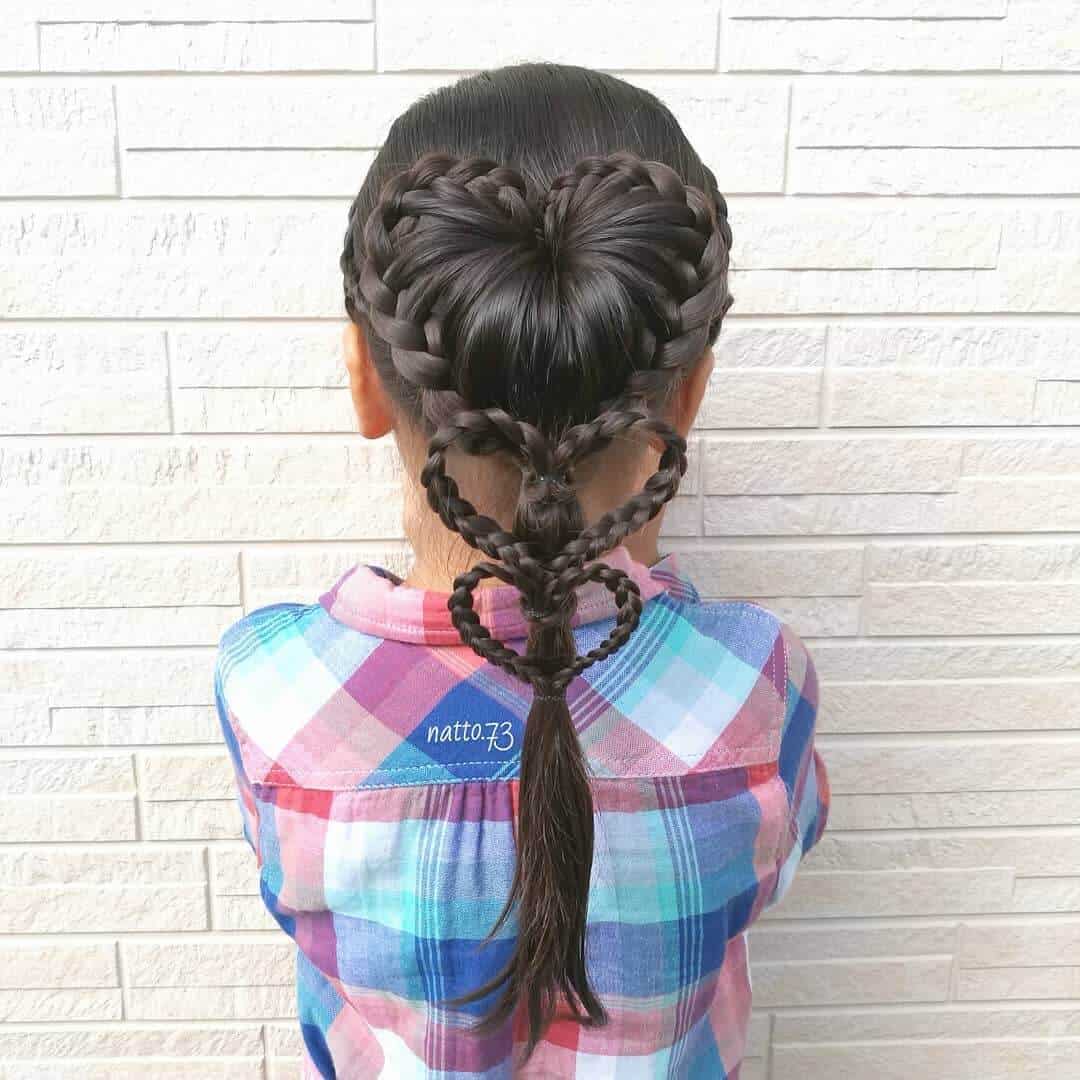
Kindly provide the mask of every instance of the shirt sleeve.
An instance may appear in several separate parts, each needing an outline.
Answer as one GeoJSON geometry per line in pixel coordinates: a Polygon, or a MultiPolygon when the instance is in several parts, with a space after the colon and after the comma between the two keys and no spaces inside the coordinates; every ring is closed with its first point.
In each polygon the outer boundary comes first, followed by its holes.
{"type": "Polygon", "coordinates": [[[240,813],[243,835],[256,856],[259,866],[263,865],[259,844],[259,821],[258,808],[253,789],[247,776],[235,731],[231,723],[229,711],[223,688],[222,671],[222,655],[219,650],[214,673],[215,702],[223,736],[232,764],[236,785],[236,799],[240,813]]]}
{"type": "Polygon", "coordinates": [[[786,789],[788,808],[786,824],[778,855],[776,881],[765,907],[770,907],[779,902],[787,892],[803,857],[817,844],[826,827],[831,799],[828,772],[816,744],[816,724],[819,700],[819,685],[813,657],[797,633],[785,623],[782,629],[786,656],[787,682],[786,710],[778,762],[778,770],[786,789]]]}

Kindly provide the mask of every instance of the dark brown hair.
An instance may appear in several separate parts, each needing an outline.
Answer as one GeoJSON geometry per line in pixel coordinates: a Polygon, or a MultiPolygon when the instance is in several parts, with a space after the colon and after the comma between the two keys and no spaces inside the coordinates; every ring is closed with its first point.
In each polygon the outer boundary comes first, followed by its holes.
{"type": "Polygon", "coordinates": [[[561,1001],[583,1025],[605,1024],[606,1012],[590,986],[585,963],[586,920],[593,853],[593,808],[587,764],[568,708],[566,687],[583,669],[616,651],[636,628],[642,605],[637,585],[627,574],[595,560],[658,514],[675,493],[686,466],[686,442],[661,415],[673,389],[713,342],[731,299],[727,284],[731,236],[724,199],[668,109],[651,94],[609,75],[562,64],[523,64],[480,73],[425,96],[396,120],[350,210],[341,262],[348,315],[365,329],[378,374],[395,402],[431,438],[420,478],[433,512],[486,558],[456,578],[449,604],[460,638],[482,657],[532,685],[534,693],[521,752],[517,857],[511,891],[489,940],[517,906],[517,940],[510,961],[494,979],[450,1003],[462,1006],[504,987],[493,1008],[475,1030],[490,1032],[526,1002],[529,1057],[561,1001]],[[583,458],[636,431],[663,448],[657,469],[638,494],[588,526],[575,490],[573,469],[583,458]],[[514,521],[507,527],[478,512],[446,469],[450,449],[471,454],[509,456],[522,470],[514,521]],[[491,636],[473,610],[473,590],[489,576],[518,587],[531,630],[522,655],[491,636]],[[578,587],[600,581],[615,597],[617,620],[606,641],[579,656],[571,626],[578,587]]]}

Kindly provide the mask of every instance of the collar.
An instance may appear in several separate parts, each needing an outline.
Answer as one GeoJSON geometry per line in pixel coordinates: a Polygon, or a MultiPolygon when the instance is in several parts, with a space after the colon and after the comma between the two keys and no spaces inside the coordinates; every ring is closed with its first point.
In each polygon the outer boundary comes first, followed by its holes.
{"type": "MultiPolygon", "coordinates": [[[[447,604],[451,592],[423,589],[403,584],[402,579],[385,568],[359,562],[346,571],[317,601],[333,618],[363,632],[400,641],[438,645],[461,645],[461,637],[453,624],[447,604]]],[[[679,598],[697,600],[697,592],[679,571],[675,553],[668,553],[650,567],[633,559],[623,544],[603,556],[603,563],[625,571],[638,583],[643,602],[665,591],[679,598]]],[[[515,586],[500,584],[478,588],[474,594],[475,609],[482,624],[496,637],[506,640],[525,638],[529,626],[520,608],[521,594],[515,586]]],[[[578,590],[578,605],[571,625],[579,625],[615,616],[616,608],[613,594],[600,582],[588,582],[578,590]]]]}

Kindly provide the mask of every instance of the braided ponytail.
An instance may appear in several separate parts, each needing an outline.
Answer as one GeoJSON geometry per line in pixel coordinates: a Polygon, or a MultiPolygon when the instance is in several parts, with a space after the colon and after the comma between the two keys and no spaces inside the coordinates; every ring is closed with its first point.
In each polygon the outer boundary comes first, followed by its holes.
{"type": "Polygon", "coordinates": [[[702,357],[731,301],[726,287],[730,238],[723,199],[685,183],[671,167],[624,151],[604,156],[586,154],[543,189],[494,159],[427,151],[385,180],[369,213],[353,203],[341,261],[349,315],[387,347],[375,359],[384,384],[432,433],[420,478],[430,507],[446,526],[486,557],[456,578],[448,606],[464,644],[534,689],[521,753],[516,863],[511,891],[489,937],[517,910],[517,942],[509,961],[494,979],[449,1003],[462,1006],[503,988],[492,1009],[475,1030],[486,1033],[502,1025],[524,1001],[528,1022],[527,1058],[560,1007],[586,1026],[608,1021],[586,971],[586,929],[595,822],[587,764],[567,702],[567,688],[576,676],[626,643],[643,611],[637,583],[625,573],[596,560],[658,514],[675,494],[687,464],[685,441],[659,413],[673,386],[702,357]],[[574,483],[576,465],[631,433],[643,434],[661,449],[659,465],[640,492],[589,526],[574,483]],[[518,504],[509,528],[476,510],[446,469],[449,452],[509,457],[522,470],[518,504]],[[474,611],[473,592],[486,577],[516,586],[530,629],[523,653],[494,638],[474,611]],[[578,588],[599,581],[613,594],[618,614],[608,638],[580,655],[571,629],[578,588]],[[576,364],[579,394],[562,396],[506,387],[506,367],[529,372],[547,364],[546,385],[560,363],[576,364]]]}

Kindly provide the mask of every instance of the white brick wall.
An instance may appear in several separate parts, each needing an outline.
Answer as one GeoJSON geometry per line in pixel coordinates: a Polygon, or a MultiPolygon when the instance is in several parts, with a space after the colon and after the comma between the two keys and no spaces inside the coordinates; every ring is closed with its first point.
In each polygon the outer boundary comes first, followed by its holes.
{"type": "Polygon", "coordinates": [[[604,5],[335,0],[7,0],[0,11],[0,733],[0,1077],[282,1078],[297,1075],[290,950],[261,908],[213,712],[210,668],[219,631],[245,610],[281,599],[310,599],[360,554],[402,565],[396,466],[388,446],[362,443],[353,428],[338,341],[342,315],[337,258],[348,204],[392,117],[422,92],[477,67],[539,57],[606,67],[669,101],[730,198],[737,294],[693,448],[697,470],[668,516],[667,534],[708,594],[753,597],[792,620],[814,647],[824,688],[819,737],[835,793],[829,829],[784,902],[750,934],[756,1009],[744,1080],[832,1080],[1074,1076],[1080,1068],[1080,145],[1080,0],[612,0],[604,5]]]}

